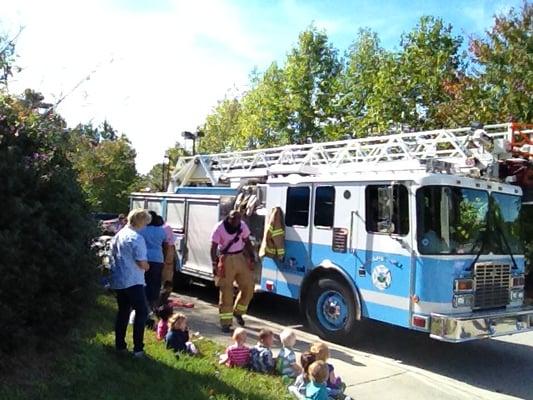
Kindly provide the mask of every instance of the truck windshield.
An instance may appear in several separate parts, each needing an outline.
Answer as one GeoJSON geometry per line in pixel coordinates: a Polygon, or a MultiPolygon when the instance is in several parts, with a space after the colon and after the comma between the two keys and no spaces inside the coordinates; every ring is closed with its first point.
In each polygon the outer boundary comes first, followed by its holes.
{"type": "Polygon", "coordinates": [[[520,239],[520,224],[519,220],[521,209],[521,200],[519,196],[497,193],[491,193],[491,203],[492,227],[499,239],[494,241],[494,253],[505,254],[511,252],[514,254],[519,254],[523,252],[522,243],[520,239]]]}
{"type": "Polygon", "coordinates": [[[417,203],[418,225],[417,233],[418,247],[421,254],[476,254],[481,251],[482,255],[491,252],[498,254],[519,253],[521,249],[521,243],[519,237],[519,218],[521,201],[519,196],[497,193],[493,193],[489,196],[488,192],[482,190],[447,186],[428,186],[417,190],[417,203]]]}
{"type": "Polygon", "coordinates": [[[489,197],[486,191],[456,187],[440,186],[427,186],[417,191],[418,225],[417,235],[419,251],[423,254],[473,254],[477,252],[481,243],[483,234],[487,228],[487,219],[489,204],[489,197]]]}

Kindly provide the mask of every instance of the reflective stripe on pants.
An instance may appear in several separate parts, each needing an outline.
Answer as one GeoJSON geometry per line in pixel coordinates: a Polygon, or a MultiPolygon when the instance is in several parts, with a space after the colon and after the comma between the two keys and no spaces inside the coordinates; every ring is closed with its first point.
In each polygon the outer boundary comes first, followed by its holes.
{"type": "Polygon", "coordinates": [[[253,278],[253,273],[249,269],[247,260],[242,253],[237,254],[229,254],[225,256],[224,263],[224,277],[219,280],[219,315],[221,325],[226,326],[232,323],[233,314],[242,315],[246,313],[249,303],[253,296],[254,285],[253,278]],[[233,301],[234,288],[233,283],[236,280],[239,290],[235,303],[233,301]]]}

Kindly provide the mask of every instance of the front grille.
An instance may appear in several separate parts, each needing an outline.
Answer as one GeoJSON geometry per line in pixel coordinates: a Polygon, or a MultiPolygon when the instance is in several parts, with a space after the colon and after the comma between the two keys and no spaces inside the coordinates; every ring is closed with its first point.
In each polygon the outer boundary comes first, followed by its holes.
{"type": "Polygon", "coordinates": [[[509,264],[480,263],[475,265],[474,274],[475,285],[474,308],[479,309],[492,308],[505,306],[510,302],[509,295],[511,268],[509,264]]]}

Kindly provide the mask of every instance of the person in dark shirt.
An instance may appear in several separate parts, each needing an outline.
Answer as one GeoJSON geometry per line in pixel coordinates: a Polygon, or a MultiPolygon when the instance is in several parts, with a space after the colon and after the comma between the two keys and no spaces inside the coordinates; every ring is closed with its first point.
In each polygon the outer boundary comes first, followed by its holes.
{"type": "Polygon", "coordinates": [[[187,317],[181,313],[177,313],[172,316],[169,321],[170,329],[166,337],[166,348],[172,350],[177,353],[180,352],[185,352],[191,355],[196,355],[198,351],[195,345],[190,340],[189,329],[187,325],[187,317]]]}

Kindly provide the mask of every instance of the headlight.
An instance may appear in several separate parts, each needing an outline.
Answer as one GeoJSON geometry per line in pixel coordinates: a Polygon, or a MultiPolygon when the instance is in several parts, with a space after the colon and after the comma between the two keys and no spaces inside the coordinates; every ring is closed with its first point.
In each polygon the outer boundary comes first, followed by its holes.
{"type": "Polygon", "coordinates": [[[473,279],[470,279],[463,278],[459,279],[455,279],[454,284],[454,291],[457,293],[467,292],[471,292],[472,291],[474,286],[474,282],[473,279]]]}
{"type": "Polygon", "coordinates": [[[511,302],[522,301],[524,298],[524,291],[522,290],[512,290],[510,293],[510,298],[511,302]]]}
{"type": "Polygon", "coordinates": [[[469,307],[473,305],[474,296],[471,294],[465,294],[461,295],[454,295],[453,298],[453,306],[454,308],[461,307],[469,307]]]}
{"type": "Polygon", "coordinates": [[[512,283],[511,285],[513,288],[518,287],[524,287],[525,283],[525,276],[523,275],[519,275],[521,276],[516,276],[512,277],[512,283]]]}

